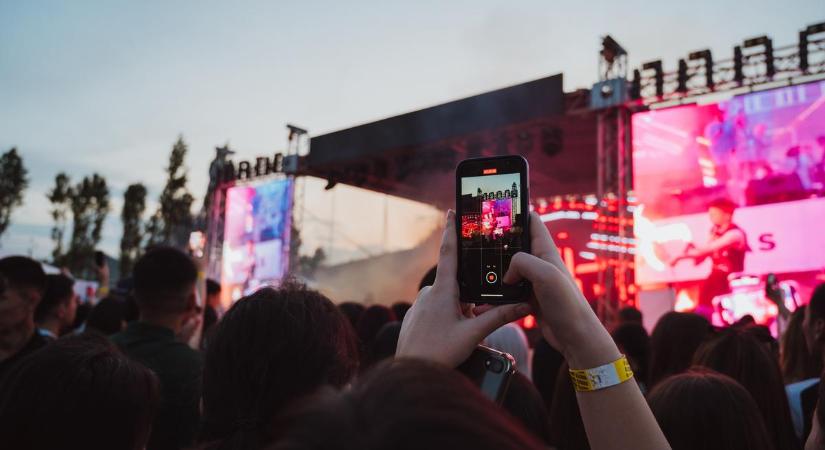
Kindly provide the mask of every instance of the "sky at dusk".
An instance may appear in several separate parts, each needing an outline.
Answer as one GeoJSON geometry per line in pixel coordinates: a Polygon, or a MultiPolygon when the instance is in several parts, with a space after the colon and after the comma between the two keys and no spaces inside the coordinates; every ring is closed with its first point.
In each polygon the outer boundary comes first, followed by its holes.
{"type": "MultiPolygon", "coordinates": [[[[116,256],[121,230],[119,217],[123,191],[132,182],[146,183],[152,212],[164,182],[170,148],[180,134],[188,144],[189,187],[200,203],[208,181],[207,170],[216,146],[228,143],[241,160],[286,149],[286,122],[300,125],[315,135],[562,72],[566,90],[590,86],[596,79],[600,36],[609,33],[629,51],[631,69],[649,60],[662,59],[668,71],[688,52],[709,47],[717,60],[730,56],[733,45],[749,37],[768,33],[778,46],[796,43],[798,29],[825,20],[824,0],[682,1],[429,1],[403,2],[381,1],[223,2],[201,1],[6,1],[0,2],[0,151],[16,146],[29,170],[30,182],[23,206],[14,211],[12,227],[2,237],[2,250],[45,257],[51,252],[49,204],[45,197],[56,173],[64,170],[76,180],[95,171],[105,176],[111,188],[112,210],[105,227],[102,248],[116,256]]],[[[444,213],[424,205],[343,186],[324,192],[322,180],[306,180],[304,240],[307,254],[319,246],[331,251],[334,262],[412,246],[441,224],[444,213]]]]}

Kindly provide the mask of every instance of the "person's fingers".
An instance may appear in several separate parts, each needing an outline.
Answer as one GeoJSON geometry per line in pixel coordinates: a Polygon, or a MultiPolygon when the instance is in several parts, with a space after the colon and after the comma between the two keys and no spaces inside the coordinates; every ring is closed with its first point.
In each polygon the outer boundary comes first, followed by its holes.
{"type": "Polygon", "coordinates": [[[520,303],[516,304],[512,304],[497,306],[475,317],[464,322],[465,326],[472,328],[474,334],[478,339],[482,339],[501,326],[519,319],[531,313],[532,309],[530,305],[526,303],[520,303]]]}
{"type": "Polygon", "coordinates": [[[527,279],[533,283],[542,279],[547,276],[548,272],[552,267],[550,263],[533,255],[522,252],[518,252],[512,257],[509,267],[502,280],[505,284],[513,284],[517,283],[523,279],[527,279]]]}
{"type": "Polygon", "coordinates": [[[561,270],[566,271],[567,269],[564,263],[548,229],[542,221],[538,213],[534,211],[530,215],[531,252],[535,256],[554,265],[561,270]]]}
{"type": "Polygon", "coordinates": [[[476,315],[480,315],[486,312],[495,307],[495,305],[489,304],[476,305],[472,312],[476,315]]]}
{"type": "Polygon", "coordinates": [[[455,227],[455,211],[448,210],[446,221],[445,229],[443,234],[436,274],[435,284],[454,283],[456,278],[457,270],[457,250],[457,239],[455,227]]]}

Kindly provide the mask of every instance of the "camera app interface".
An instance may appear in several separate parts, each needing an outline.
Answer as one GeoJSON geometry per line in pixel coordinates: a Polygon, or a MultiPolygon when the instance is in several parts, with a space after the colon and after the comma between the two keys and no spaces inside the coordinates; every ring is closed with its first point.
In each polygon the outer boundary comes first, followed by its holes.
{"type": "MultiPolygon", "coordinates": [[[[521,190],[519,173],[496,173],[487,175],[461,178],[461,201],[460,205],[462,268],[462,279],[468,292],[481,300],[495,301],[504,296],[501,278],[507,272],[512,255],[522,250],[524,235],[524,218],[525,211],[521,210],[521,190]]],[[[495,168],[488,171],[495,172],[495,168]]]]}

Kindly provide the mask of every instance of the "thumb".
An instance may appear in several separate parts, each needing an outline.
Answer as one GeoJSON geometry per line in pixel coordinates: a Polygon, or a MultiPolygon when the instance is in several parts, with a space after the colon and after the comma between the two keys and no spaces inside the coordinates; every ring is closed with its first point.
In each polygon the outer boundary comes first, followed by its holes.
{"type": "Polygon", "coordinates": [[[478,337],[479,341],[487,336],[495,330],[506,324],[519,319],[531,313],[532,309],[528,303],[520,303],[497,306],[473,318],[467,320],[465,324],[472,329],[474,336],[478,337]]]}

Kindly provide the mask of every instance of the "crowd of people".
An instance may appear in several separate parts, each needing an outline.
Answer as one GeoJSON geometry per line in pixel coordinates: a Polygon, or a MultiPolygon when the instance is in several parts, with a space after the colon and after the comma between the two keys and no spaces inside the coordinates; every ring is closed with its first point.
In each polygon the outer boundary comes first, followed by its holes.
{"type": "Polygon", "coordinates": [[[89,308],[79,308],[71,276],[45,274],[40,263],[20,255],[0,259],[0,447],[11,449],[217,449],[553,449],[562,450],[669,449],[825,449],[825,408],[825,384],[819,382],[825,356],[825,284],[817,287],[807,305],[796,310],[779,342],[766,328],[744,321],[726,329],[715,329],[703,316],[672,311],[661,317],[649,336],[638,309],[621,309],[608,329],[600,322],[578,288],[538,216],[531,215],[532,254],[515,254],[504,282],[530,281],[533,292],[528,303],[495,306],[461,304],[457,283],[457,247],[454,215],[449,211],[437,268],[425,278],[416,301],[385,306],[334,302],[293,279],[252,293],[222,311],[219,284],[205,278],[199,261],[172,247],[150,248],[137,262],[131,276],[89,308]],[[456,369],[480,344],[512,354],[517,369],[501,402],[488,399],[473,381],[456,369]],[[585,392],[569,374],[621,361],[624,354],[633,377],[585,392]],[[540,334],[531,340],[515,322],[530,313],[536,317],[540,334]]]}

